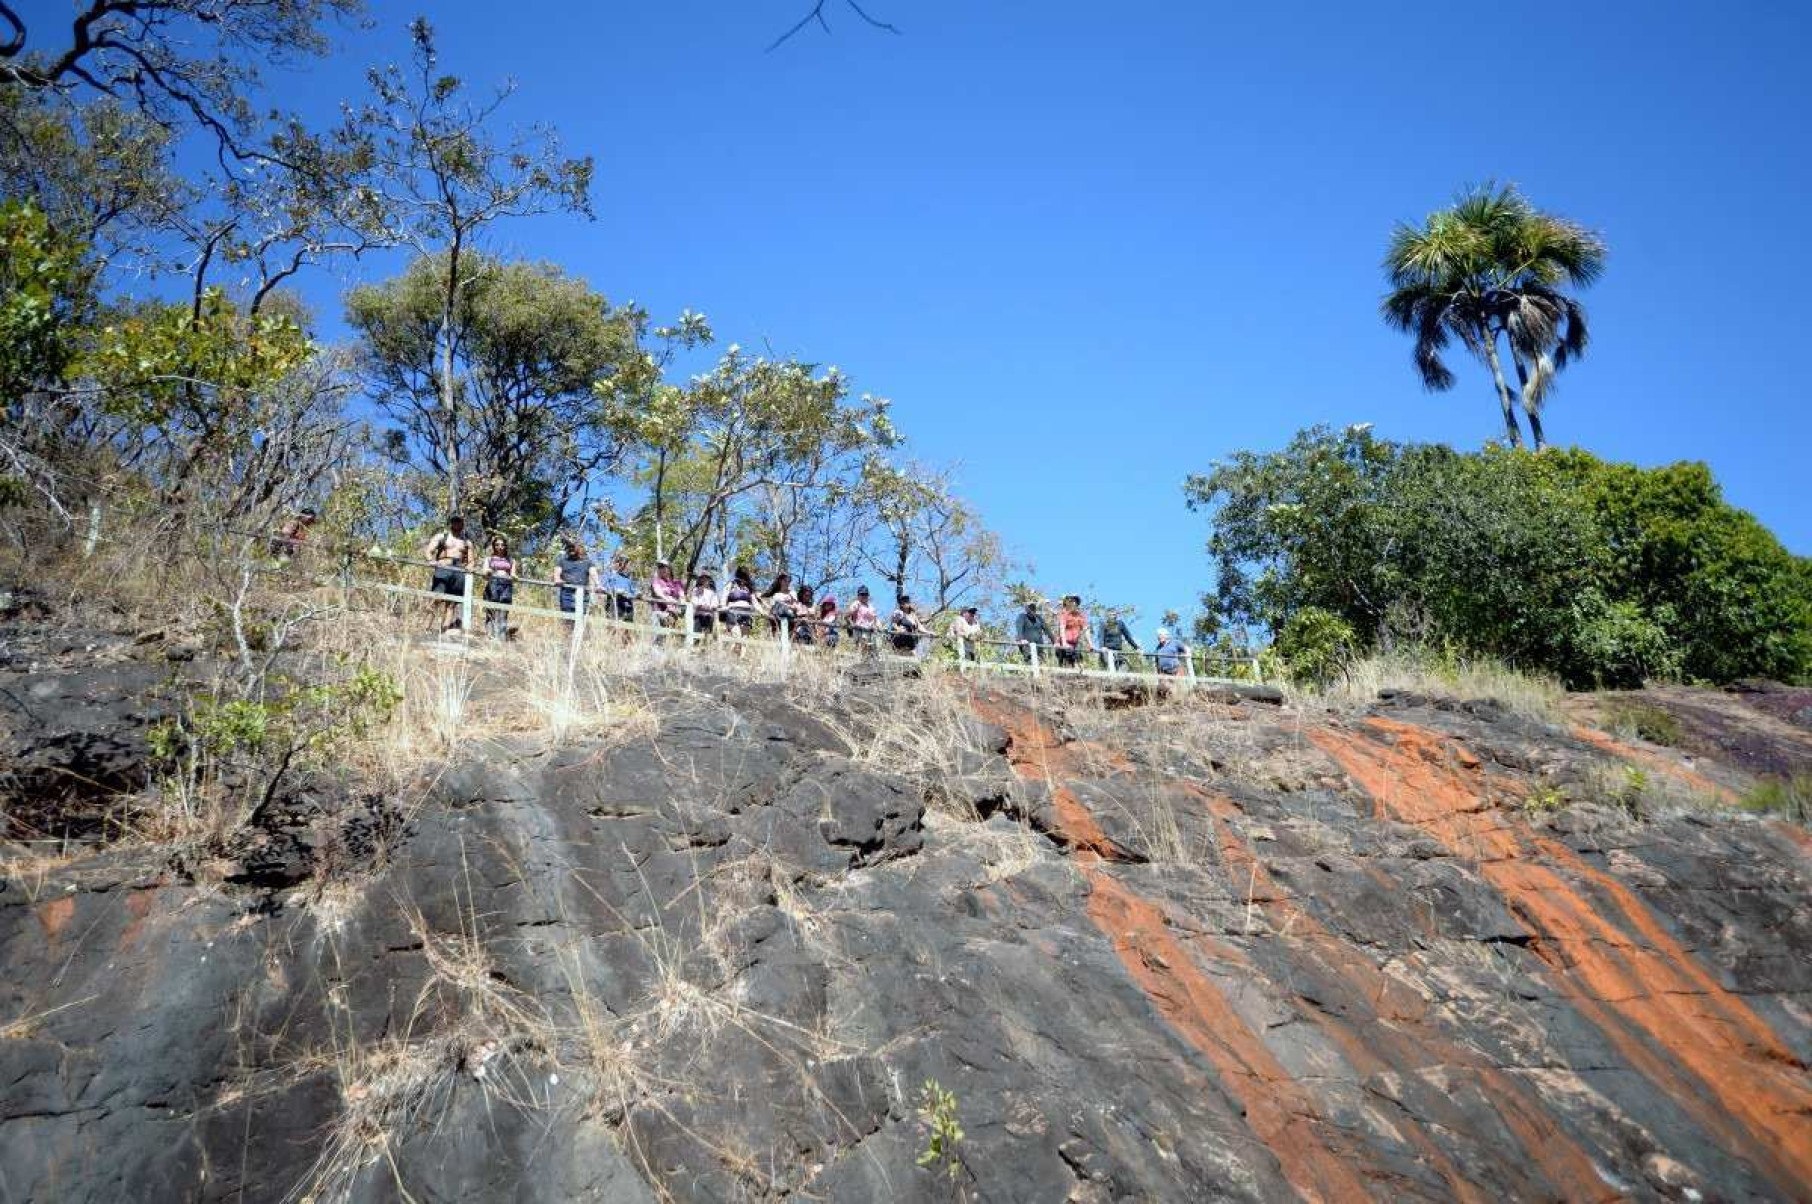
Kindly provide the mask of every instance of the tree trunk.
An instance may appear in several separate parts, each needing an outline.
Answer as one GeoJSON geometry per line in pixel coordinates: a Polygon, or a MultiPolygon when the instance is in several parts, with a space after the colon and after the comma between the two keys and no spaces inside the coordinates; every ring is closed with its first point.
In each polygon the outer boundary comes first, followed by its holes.
{"type": "Polygon", "coordinates": [[[1506,436],[1511,446],[1517,448],[1522,446],[1521,432],[1517,421],[1513,396],[1504,375],[1498,350],[1496,331],[1489,331],[1483,340],[1483,346],[1499,397],[1506,428],[1506,436]]]}
{"type": "Polygon", "coordinates": [[[447,269],[441,319],[441,356],[440,391],[445,447],[445,459],[448,471],[449,513],[457,512],[461,501],[458,432],[455,404],[454,360],[455,340],[454,327],[457,304],[460,240],[456,237],[449,243],[447,269]]]}
{"type": "Polygon", "coordinates": [[[1513,350],[1512,354],[1519,385],[1519,393],[1523,411],[1529,422],[1534,450],[1539,451],[1543,449],[1545,444],[1540,418],[1539,404],[1534,401],[1531,396],[1529,371],[1522,355],[1518,354],[1513,350]]]}
{"type": "Polygon", "coordinates": [[[667,462],[667,453],[663,448],[658,454],[654,490],[655,546],[657,561],[666,558],[664,539],[664,484],[667,462]]]}

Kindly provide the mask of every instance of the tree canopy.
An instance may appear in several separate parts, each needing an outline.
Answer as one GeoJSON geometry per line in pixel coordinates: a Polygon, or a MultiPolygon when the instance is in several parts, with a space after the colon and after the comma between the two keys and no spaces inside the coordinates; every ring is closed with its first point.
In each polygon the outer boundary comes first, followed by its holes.
{"type": "Polygon", "coordinates": [[[1553,388],[1556,374],[1583,354],[1589,338],[1584,307],[1564,290],[1591,285],[1603,271],[1606,249],[1599,235],[1569,220],[1539,211],[1513,186],[1486,185],[1463,192],[1452,207],[1430,215],[1422,226],[1400,225],[1392,234],[1383,264],[1392,290],[1381,305],[1387,323],[1414,336],[1414,362],[1426,389],[1446,392],[1457,380],[1441,354],[1453,338],[1489,368],[1503,414],[1506,439],[1512,447],[1522,443],[1516,413],[1519,404],[1537,448],[1543,447],[1542,407],[1553,388]],[[1503,370],[1499,344],[1507,348],[1520,388],[1513,396],[1503,370]]]}
{"type": "Polygon", "coordinates": [[[1217,621],[1282,633],[1304,611],[1325,612],[1347,625],[1362,648],[1414,643],[1447,646],[1557,673],[1572,685],[1635,684],[1648,677],[1677,675],[1720,682],[1751,675],[1796,680],[1812,675],[1812,601],[1805,560],[1790,555],[1754,518],[1726,503],[1706,466],[1688,463],[1650,470],[1606,462],[1582,451],[1531,453],[1498,447],[1466,454],[1438,445],[1388,442],[1361,426],[1338,432],[1319,426],[1301,433],[1279,453],[1242,452],[1186,483],[1187,502],[1213,516],[1209,548],[1218,586],[1204,601],[1217,621]]]}

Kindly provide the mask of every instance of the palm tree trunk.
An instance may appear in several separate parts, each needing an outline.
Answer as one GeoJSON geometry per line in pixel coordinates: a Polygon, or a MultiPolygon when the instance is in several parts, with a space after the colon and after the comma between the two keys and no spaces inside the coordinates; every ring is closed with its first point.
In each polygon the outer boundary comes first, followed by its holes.
{"type": "Polygon", "coordinates": [[[1496,331],[1488,332],[1483,341],[1484,351],[1495,382],[1501,405],[1506,428],[1506,436],[1511,446],[1519,449],[1522,445],[1521,432],[1517,421],[1513,396],[1505,378],[1497,346],[1496,331]]]}
{"type": "Polygon", "coordinates": [[[1534,450],[1540,451],[1546,446],[1539,416],[1539,403],[1533,398],[1530,383],[1530,374],[1523,356],[1517,353],[1513,347],[1512,356],[1519,384],[1519,393],[1523,411],[1529,422],[1534,450]]]}

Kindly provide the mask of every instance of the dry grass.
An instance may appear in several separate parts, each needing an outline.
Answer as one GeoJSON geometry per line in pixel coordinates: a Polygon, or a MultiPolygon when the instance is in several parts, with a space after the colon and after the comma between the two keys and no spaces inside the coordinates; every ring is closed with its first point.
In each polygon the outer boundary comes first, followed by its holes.
{"type": "Polygon", "coordinates": [[[1556,678],[1526,673],[1490,660],[1449,660],[1411,655],[1377,656],[1354,663],[1343,679],[1318,692],[1290,691],[1299,701],[1311,701],[1360,709],[1376,700],[1379,690],[1390,689],[1460,700],[1491,699],[1512,713],[1555,725],[1565,721],[1560,705],[1567,692],[1556,678]]]}

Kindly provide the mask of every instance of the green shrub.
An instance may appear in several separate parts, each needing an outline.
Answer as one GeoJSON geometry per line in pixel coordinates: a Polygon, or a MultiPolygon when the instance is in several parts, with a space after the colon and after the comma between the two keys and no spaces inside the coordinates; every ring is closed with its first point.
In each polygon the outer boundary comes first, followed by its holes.
{"type": "Polygon", "coordinates": [[[1292,679],[1299,684],[1323,686],[1344,675],[1354,657],[1357,637],[1351,625],[1337,615],[1316,607],[1306,607],[1292,615],[1278,635],[1274,647],[1284,662],[1292,679]]]}
{"type": "Polygon", "coordinates": [[[1606,462],[1579,450],[1458,452],[1441,445],[1388,442],[1360,426],[1337,432],[1321,426],[1302,432],[1281,452],[1236,454],[1184,486],[1190,507],[1211,510],[1216,590],[1204,599],[1210,622],[1229,628],[1267,627],[1281,640],[1292,617],[1314,608],[1349,624],[1359,653],[1419,642],[1557,675],[1573,688],[1640,685],[1644,680],[1681,676],[1718,681],[1757,675],[1795,682],[1812,676],[1812,570],[1751,516],[1728,504],[1707,467],[1688,463],[1653,469],[1606,462]]]}

